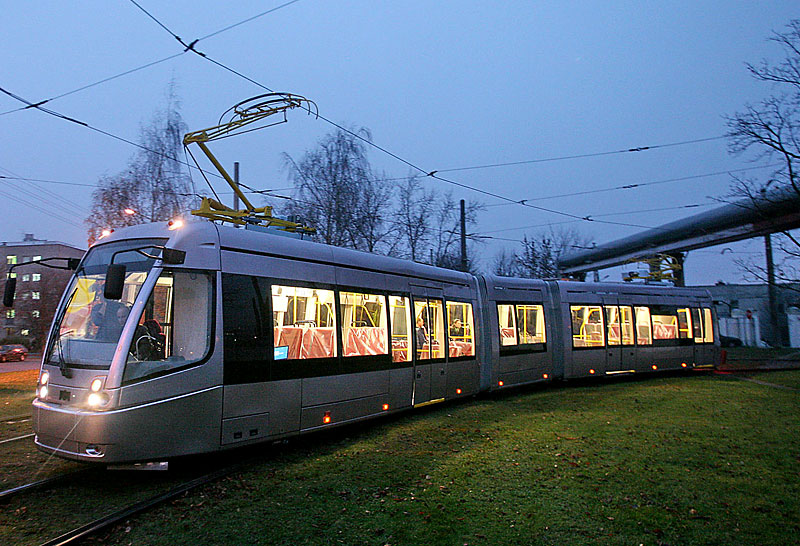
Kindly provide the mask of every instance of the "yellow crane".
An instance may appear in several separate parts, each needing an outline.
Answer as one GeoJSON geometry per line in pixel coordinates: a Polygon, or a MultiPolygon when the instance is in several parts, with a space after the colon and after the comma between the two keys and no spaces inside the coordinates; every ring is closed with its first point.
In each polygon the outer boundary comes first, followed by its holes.
{"type": "Polygon", "coordinates": [[[242,225],[246,224],[275,227],[284,231],[300,233],[312,233],[316,230],[297,223],[274,217],[270,206],[254,207],[207,146],[208,142],[254,131],[287,122],[287,111],[298,107],[305,110],[310,114],[317,114],[317,104],[302,96],[286,93],[269,93],[250,98],[238,103],[223,113],[217,125],[197,131],[190,132],[184,135],[183,143],[187,150],[190,144],[195,143],[205,154],[220,174],[232,188],[245,208],[241,210],[236,210],[208,197],[203,198],[199,209],[191,211],[193,215],[215,220],[242,225]],[[277,120],[271,117],[278,115],[277,120]]]}

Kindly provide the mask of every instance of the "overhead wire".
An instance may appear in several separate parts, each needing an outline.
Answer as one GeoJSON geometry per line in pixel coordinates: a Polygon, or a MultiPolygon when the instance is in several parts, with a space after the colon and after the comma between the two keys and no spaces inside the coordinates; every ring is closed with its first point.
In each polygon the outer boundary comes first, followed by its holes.
{"type": "MultiPolygon", "coordinates": [[[[544,207],[533,205],[527,202],[540,199],[518,200],[440,176],[436,173],[489,168],[550,161],[557,161],[587,157],[636,152],[661,148],[716,140],[724,137],[713,137],[610,151],[530,160],[427,171],[387,149],[340,125],[320,114],[319,118],[337,128],[359,139],[368,145],[403,163],[427,177],[471,191],[505,201],[509,204],[516,204],[537,210],[567,217],[579,221],[585,221],[639,228],[652,229],[652,227],[636,224],[598,220],[593,216],[582,216],[544,207]]],[[[186,48],[180,53],[100,81],[59,96],[64,96],[159,63],[191,51],[222,68],[269,92],[276,91],[195,49],[196,42],[215,36],[240,25],[298,2],[299,0],[290,1],[234,24],[194,40],[188,44],[180,37],[134,0],[129,0],[138,8],[186,48]]],[[[33,103],[0,88],[1,91],[26,104],[23,109],[37,108],[49,114],[80,125],[107,136],[146,150],[157,153],[141,145],[52,110],[42,107],[43,104],[58,97],[37,103],[33,103]]],[[[170,157],[191,169],[192,165],[170,157]]],[[[638,185],[614,188],[615,189],[629,189],[638,185]]],[[[200,168],[201,173],[207,172],[200,168]]],[[[213,192],[210,182],[206,179],[213,192]]]]}
{"type": "MultiPolygon", "coordinates": [[[[0,175],[4,179],[9,180],[10,184],[2,186],[8,190],[12,190],[22,192],[33,190],[39,197],[44,196],[43,199],[52,202],[56,208],[61,209],[68,208],[74,213],[83,215],[89,212],[86,207],[62,195],[43,187],[37,183],[33,182],[29,182],[24,188],[13,183],[20,181],[17,174],[1,166],[0,170],[13,176],[17,180],[14,180],[4,175],[0,175]]],[[[68,213],[71,211],[63,211],[68,213]]]]}
{"type": "MultiPolygon", "coordinates": [[[[707,178],[735,173],[778,167],[781,164],[767,164],[758,166],[707,173],[696,175],[691,175],[654,181],[628,184],[606,188],[591,190],[587,190],[554,195],[530,198],[524,201],[537,201],[585,195],[638,188],[668,183],[677,182],[707,178]]],[[[490,207],[503,206],[509,206],[504,202],[504,204],[486,205],[490,207]]]]}
{"type": "MultiPolygon", "coordinates": [[[[653,229],[653,227],[643,225],[600,220],[596,220],[589,216],[581,216],[557,210],[530,204],[523,200],[518,200],[453,180],[439,176],[436,170],[428,171],[388,150],[376,144],[364,137],[317,113],[317,117],[322,120],[388,155],[430,178],[491,197],[537,210],[571,218],[578,220],[645,229],[653,229]]],[[[269,92],[275,93],[275,90],[209,56],[207,53],[200,52],[193,48],[198,40],[193,41],[187,46],[179,36],[157,20],[154,16],[142,8],[133,0],[129,0],[141,9],[152,19],[156,20],[160,26],[182,44],[208,61],[269,92]]],[[[311,112],[310,108],[306,106],[300,108],[311,112]]]]}
{"type": "MultiPolygon", "coordinates": [[[[168,56],[116,74],[77,88],[23,107],[0,112],[0,116],[29,109],[35,106],[40,106],[52,101],[74,94],[116,79],[148,68],[179,57],[188,52],[188,49],[184,51],[168,56]]],[[[293,0],[255,15],[201,37],[197,41],[204,40],[218,35],[239,26],[300,1],[301,0],[293,0]]],[[[162,24],[156,20],[159,25],[162,24]]]]}
{"type": "MultiPolygon", "coordinates": [[[[717,203],[702,203],[698,204],[692,204],[668,207],[655,208],[599,214],[595,217],[604,217],[625,215],[640,214],[673,210],[687,209],[713,206],[717,203]]],[[[556,223],[551,222],[532,225],[477,232],[476,234],[482,235],[512,231],[532,229],[542,227],[547,227],[556,223]]],[[[559,222],[556,224],[573,223],[579,220],[570,220],[568,221],[559,222]]]]}
{"type": "Polygon", "coordinates": [[[444,169],[440,169],[435,172],[451,172],[484,169],[531,164],[570,160],[638,152],[654,150],[658,149],[699,143],[723,139],[728,137],[725,135],[661,144],[628,148],[610,151],[589,153],[518,161],[452,168],[444,169]]]}

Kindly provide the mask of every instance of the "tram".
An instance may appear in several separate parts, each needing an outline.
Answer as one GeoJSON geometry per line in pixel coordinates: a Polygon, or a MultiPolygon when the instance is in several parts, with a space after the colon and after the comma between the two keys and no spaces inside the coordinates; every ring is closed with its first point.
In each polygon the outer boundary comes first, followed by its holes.
{"type": "Polygon", "coordinates": [[[282,438],[481,393],[534,383],[623,374],[652,373],[714,366],[718,349],[711,298],[705,290],[626,284],[601,284],[478,276],[253,230],[196,221],[140,225],[121,229],[93,245],[78,265],[59,305],[44,354],[32,411],[37,448],[68,459],[101,464],[163,460],[282,438]]]}

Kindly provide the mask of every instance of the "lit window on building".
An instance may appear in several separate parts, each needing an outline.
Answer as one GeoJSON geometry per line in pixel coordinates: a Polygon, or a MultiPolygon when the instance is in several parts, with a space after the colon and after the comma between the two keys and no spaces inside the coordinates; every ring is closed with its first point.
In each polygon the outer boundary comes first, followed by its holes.
{"type": "Polygon", "coordinates": [[[40,318],[40,311],[38,310],[33,310],[31,314],[33,318],[40,318]]]}
{"type": "Polygon", "coordinates": [[[40,292],[36,291],[30,293],[33,300],[39,300],[40,298],[40,292]]]}
{"type": "Polygon", "coordinates": [[[26,263],[31,262],[31,256],[23,256],[22,259],[22,263],[26,263]]]}
{"type": "Polygon", "coordinates": [[[11,319],[13,319],[15,316],[15,310],[13,309],[10,309],[6,310],[6,318],[11,319]]]}
{"type": "Polygon", "coordinates": [[[20,331],[20,335],[25,336],[31,335],[29,329],[23,329],[21,330],[20,331]]]}
{"type": "Polygon", "coordinates": [[[39,255],[37,256],[33,256],[33,260],[31,261],[37,262],[35,261],[39,261],[43,258],[39,255]]]}
{"type": "Polygon", "coordinates": [[[8,255],[7,258],[7,265],[13,265],[17,264],[17,256],[15,255],[8,255]]]}
{"type": "Polygon", "coordinates": [[[22,282],[28,282],[30,279],[30,275],[28,274],[23,274],[21,278],[22,282]]]}
{"type": "Polygon", "coordinates": [[[32,279],[30,279],[34,282],[39,282],[41,279],[41,274],[39,273],[33,273],[32,275],[32,279]]]}

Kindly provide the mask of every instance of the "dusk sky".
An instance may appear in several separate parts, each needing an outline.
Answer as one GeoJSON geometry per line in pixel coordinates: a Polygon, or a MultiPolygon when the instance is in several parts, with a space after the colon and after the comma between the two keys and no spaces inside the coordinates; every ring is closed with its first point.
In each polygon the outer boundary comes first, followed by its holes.
{"type": "MultiPolygon", "coordinates": [[[[271,89],[303,95],[316,102],[323,117],[348,127],[370,129],[374,143],[427,172],[436,170],[455,182],[555,211],[549,212],[514,204],[428,178],[425,185],[486,204],[475,233],[489,238],[479,247],[486,270],[501,247],[515,250],[523,235],[540,233],[549,225],[575,227],[601,244],[719,206],[731,185],[730,171],[759,180],[769,176],[768,161],[730,155],[724,118],[775,91],[750,77],[744,62],[780,61],[783,51],[767,38],[800,14],[797,1],[595,2],[532,2],[424,1],[388,2],[300,0],[214,36],[209,35],[287,2],[242,1],[234,2],[136,0],[142,7],[183,39],[214,60],[271,89]],[[616,223],[580,222],[559,212],[616,223]],[[507,162],[529,162],[512,166],[464,169],[507,162]],[[639,188],[596,192],[635,183],[639,188]],[[648,146],[648,151],[602,154],[648,146]],[[538,161],[595,154],[590,157],[538,161]]],[[[100,177],[121,172],[137,149],[99,131],[137,142],[140,129],[164,103],[165,91],[173,80],[182,102],[182,114],[191,131],[210,126],[233,104],[266,91],[261,87],[188,51],[129,0],[78,2],[6,2],[3,11],[0,87],[35,103],[177,54],[164,62],[47,102],[46,107],[96,130],[28,108],[5,94],[0,100],[0,241],[21,240],[24,233],[85,247],[91,191],[100,177]]],[[[297,158],[335,127],[294,110],[287,124],[212,144],[214,153],[227,167],[239,160],[244,184],[289,193],[282,152],[297,158]]],[[[687,283],[743,282],[734,259],[763,256],[763,239],[691,252],[686,262],[687,283]]],[[[408,165],[373,147],[368,156],[375,169],[400,178],[414,171],[408,165]]],[[[207,193],[203,179],[193,175],[198,192],[207,193]]],[[[602,273],[618,281],[618,270],[602,273]]]]}

